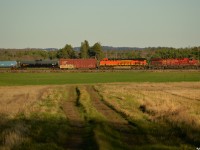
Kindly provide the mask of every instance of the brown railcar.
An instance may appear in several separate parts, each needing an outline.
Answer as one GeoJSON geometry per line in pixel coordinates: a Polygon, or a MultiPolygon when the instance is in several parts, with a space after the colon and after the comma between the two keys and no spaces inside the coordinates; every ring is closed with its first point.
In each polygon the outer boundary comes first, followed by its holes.
{"type": "Polygon", "coordinates": [[[95,59],[60,59],[59,62],[59,68],[62,69],[96,69],[97,67],[97,60],[95,59]]]}

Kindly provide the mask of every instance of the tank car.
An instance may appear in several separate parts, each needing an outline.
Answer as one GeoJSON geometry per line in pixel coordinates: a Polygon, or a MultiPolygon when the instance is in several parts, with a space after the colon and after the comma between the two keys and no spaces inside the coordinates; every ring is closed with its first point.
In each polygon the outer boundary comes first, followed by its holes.
{"type": "Polygon", "coordinates": [[[18,66],[18,62],[16,61],[0,61],[0,68],[17,68],[18,66]]]}
{"type": "Polygon", "coordinates": [[[58,66],[58,61],[56,60],[24,60],[20,61],[20,66],[23,68],[54,68],[58,66]]]}

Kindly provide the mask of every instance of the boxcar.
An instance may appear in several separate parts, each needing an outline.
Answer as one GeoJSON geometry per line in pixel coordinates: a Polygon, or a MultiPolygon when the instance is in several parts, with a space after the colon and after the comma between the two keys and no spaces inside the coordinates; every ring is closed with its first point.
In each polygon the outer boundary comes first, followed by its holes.
{"type": "Polygon", "coordinates": [[[18,66],[18,65],[17,61],[0,61],[0,68],[17,68],[18,66]]]}
{"type": "Polygon", "coordinates": [[[95,59],[60,59],[59,62],[59,68],[62,69],[96,69],[97,67],[97,60],[95,59]]]}

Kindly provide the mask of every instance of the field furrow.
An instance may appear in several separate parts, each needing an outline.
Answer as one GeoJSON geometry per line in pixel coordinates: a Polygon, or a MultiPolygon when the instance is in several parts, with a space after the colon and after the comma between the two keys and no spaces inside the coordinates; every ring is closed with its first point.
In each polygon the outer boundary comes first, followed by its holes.
{"type": "Polygon", "coordinates": [[[71,86],[68,92],[69,94],[67,100],[65,100],[62,107],[63,107],[63,110],[69,122],[70,127],[70,131],[68,132],[69,136],[69,138],[66,142],[66,145],[67,149],[81,149],[82,146],[84,142],[84,139],[83,139],[85,132],[85,124],[84,120],[80,115],[79,111],[76,105],[77,96],[76,93],[75,87],[71,86]]]}
{"type": "Polygon", "coordinates": [[[87,90],[90,95],[91,101],[92,99],[92,104],[95,108],[96,109],[106,117],[108,121],[114,125],[118,124],[123,125],[129,125],[127,121],[123,118],[116,112],[105,104],[101,99],[101,98],[98,94],[93,88],[94,87],[88,86],[87,85],[87,90]]]}
{"type": "Polygon", "coordinates": [[[94,108],[101,114],[106,118],[106,122],[108,125],[109,126],[123,138],[119,139],[121,142],[127,145],[129,145],[130,148],[134,146],[134,145],[137,141],[137,140],[142,137],[137,136],[138,139],[135,138],[136,134],[135,134],[137,129],[128,122],[120,113],[116,111],[111,107],[104,102],[98,92],[91,86],[87,86],[87,91],[90,95],[91,102],[94,108]]]}

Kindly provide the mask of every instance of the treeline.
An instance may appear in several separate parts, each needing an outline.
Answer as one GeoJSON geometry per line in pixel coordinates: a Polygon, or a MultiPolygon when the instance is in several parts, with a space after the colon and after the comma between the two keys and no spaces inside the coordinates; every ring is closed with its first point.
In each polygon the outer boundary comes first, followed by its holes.
{"type": "Polygon", "coordinates": [[[120,58],[125,59],[130,58],[128,59],[135,58],[145,58],[149,60],[152,58],[161,58],[165,59],[170,58],[184,58],[199,59],[200,61],[200,47],[182,48],[176,48],[162,47],[158,47],[154,48],[150,47],[149,48],[145,48],[141,50],[108,50],[104,51],[104,55],[108,58],[114,59],[118,59],[120,58]]]}
{"type": "Polygon", "coordinates": [[[151,57],[156,58],[165,58],[163,59],[170,58],[187,58],[200,59],[200,47],[184,48],[177,49],[173,48],[161,47],[157,47],[159,48],[147,48],[147,49],[149,53],[147,55],[147,59],[148,57],[153,58],[151,57]],[[152,55],[151,52],[154,52],[152,55]]]}
{"type": "Polygon", "coordinates": [[[49,59],[54,60],[52,59],[67,58],[95,58],[99,60],[103,58],[104,56],[103,50],[101,44],[97,42],[92,46],[90,46],[88,41],[86,39],[85,41],[81,43],[80,51],[76,51],[71,45],[67,44],[62,48],[58,50],[53,50],[35,49],[29,49],[31,48],[25,49],[0,49],[0,60],[34,60],[45,59],[49,59]]]}
{"type": "Polygon", "coordinates": [[[79,50],[76,49],[78,48],[73,48],[71,45],[67,44],[62,48],[58,50],[54,50],[34,49],[0,49],[0,60],[28,60],[45,59],[49,59],[70,58],[95,58],[99,60],[100,60],[105,57],[107,58],[114,59],[125,59],[142,58],[146,58],[148,61],[152,58],[189,58],[200,59],[200,47],[182,48],[157,47],[148,47],[148,48],[129,50],[131,49],[124,50],[124,47],[120,50],[119,46],[116,50],[112,46],[110,50],[108,47],[104,50],[101,44],[97,42],[92,46],[90,46],[88,41],[86,40],[82,42],[79,50]]]}

